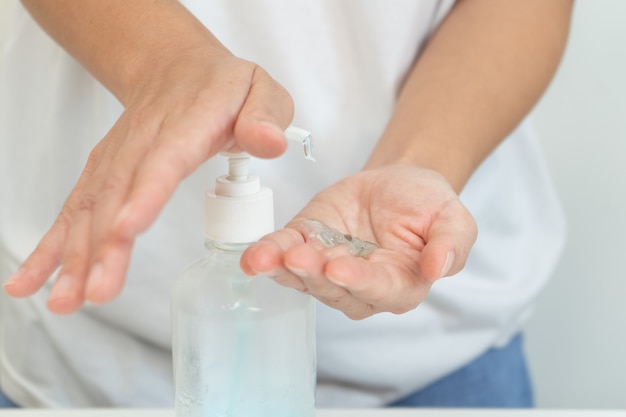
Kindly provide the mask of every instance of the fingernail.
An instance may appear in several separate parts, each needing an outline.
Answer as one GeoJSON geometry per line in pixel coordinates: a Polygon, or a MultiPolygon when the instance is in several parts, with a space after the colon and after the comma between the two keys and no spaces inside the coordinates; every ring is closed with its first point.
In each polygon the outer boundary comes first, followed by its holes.
{"type": "Polygon", "coordinates": [[[14,283],[20,279],[21,275],[23,275],[23,274],[25,270],[22,266],[18,270],[5,281],[5,285],[11,283],[11,284],[14,283]]]}
{"type": "Polygon", "coordinates": [[[347,284],[345,282],[339,281],[330,277],[327,276],[328,280],[334,284],[338,286],[343,288],[347,288],[347,284]]]}
{"type": "Polygon", "coordinates": [[[91,298],[90,296],[103,284],[105,275],[104,274],[104,270],[102,264],[98,263],[98,264],[94,265],[91,270],[87,281],[86,292],[87,298],[91,298]]]}
{"type": "Polygon", "coordinates": [[[11,293],[11,289],[16,286],[16,282],[9,280],[7,280],[3,285],[4,292],[11,293]]]}
{"type": "Polygon", "coordinates": [[[283,130],[281,129],[276,125],[270,122],[266,121],[259,121],[259,125],[263,126],[281,135],[281,136],[285,136],[285,134],[283,130]]]}
{"type": "Polygon", "coordinates": [[[447,255],[446,261],[443,268],[441,273],[440,276],[441,277],[447,276],[451,269],[454,263],[455,259],[455,254],[453,251],[449,251],[447,255]]]}
{"type": "Polygon", "coordinates": [[[128,218],[131,212],[131,203],[127,203],[122,209],[118,215],[115,221],[115,227],[119,226],[122,223],[128,218]]]}
{"type": "Polygon", "coordinates": [[[308,272],[306,270],[299,268],[290,266],[290,265],[285,264],[285,265],[289,270],[291,272],[301,277],[305,277],[305,278],[309,276],[308,272]]]}
{"type": "Polygon", "coordinates": [[[62,275],[57,279],[49,296],[49,300],[59,299],[73,296],[75,291],[75,281],[73,276],[67,275],[62,275]]]}
{"type": "Polygon", "coordinates": [[[17,285],[18,285],[18,283],[25,271],[25,269],[21,267],[11,276],[7,279],[3,285],[3,287],[6,291],[9,287],[13,287],[17,285]]]}

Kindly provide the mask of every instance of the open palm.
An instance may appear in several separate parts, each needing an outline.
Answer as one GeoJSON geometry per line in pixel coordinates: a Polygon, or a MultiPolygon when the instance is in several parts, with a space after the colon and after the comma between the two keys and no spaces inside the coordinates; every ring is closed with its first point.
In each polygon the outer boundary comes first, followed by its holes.
{"type": "Polygon", "coordinates": [[[413,309],[424,299],[434,281],[443,276],[451,275],[461,270],[477,235],[476,223],[453,190],[442,176],[430,170],[407,166],[387,166],[375,169],[363,171],[346,178],[316,195],[306,207],[283,229],[269,235],[248,249],[242,258],[242,268],[249,274],[265,273],[280,283],[311,294],[324,303],[340,310],[353,319],[361,319],[382,311],[401,313],[413,309]],[[372,252],[367,259],[353,255],[344,247],[327,248],[316,239],[310,237],[306,219],[314,219],[343,232],[377,244],[380,248],[372,252]]]}

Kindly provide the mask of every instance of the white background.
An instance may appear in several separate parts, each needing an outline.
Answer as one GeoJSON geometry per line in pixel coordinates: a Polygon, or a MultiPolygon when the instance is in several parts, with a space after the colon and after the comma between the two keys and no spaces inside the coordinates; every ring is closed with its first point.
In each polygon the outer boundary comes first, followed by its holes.
{"type": "Polygon", "coordinates": [[[626,273],[624,268],[626,259],[626,0],[577,0],[569,45],[562,65],[551,87],[534,111],[556,185],[568,217],[569,235],[566,251],[553,279],[540,298],[534,318],[528,327],[527,341],[539,404],[546,407],[626,408],[626,273]]]}
{"type": "MultiPolygon", "coordinates": [[[[539,299],[535,315],[527,329],[527,346],[539,407],[564,408],[626,408],[626,275],[622,261],[626,261],[626,97],[626,0],[577,0],[570,40],[563,63],[552,85],[535,110],[538,127],[543,139],[545,152],[569,221],[569,238],[565,253],[552,281],[539,299]]],[[[0,0],[0,38],[4,35],[14,0],[0,0]]]]}

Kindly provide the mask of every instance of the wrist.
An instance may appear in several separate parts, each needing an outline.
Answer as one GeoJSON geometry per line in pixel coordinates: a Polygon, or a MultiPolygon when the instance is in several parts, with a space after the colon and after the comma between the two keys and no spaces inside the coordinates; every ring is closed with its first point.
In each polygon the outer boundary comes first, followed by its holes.
{"type": "Polygon", "coordinates": [[[435,140],[416,139],[402,143],[381,140],[365,165],[364,169],[373,169],[383,166],[395,165],[400,166],[410,166],[434,171],[444,177],[458,195],[461,191],[480,162],[474,161],[471,156],[472,152],[463,152],[461,148],[452,144],[445,146],[443,141],[435,140]],[[394,143],[398,146],[389,147],[387,143],[394,143]]]}
{"type": "Polygon", "coordinates": [[[167,41],[148,50],[144,50],[139,57],[125,61],[126,66],[120,71],[116,89],[110,88],[113,93],[121,102],[125,106],[145,94],[158,94],[165,85],[174,86],[184,84],[194,72],[201,72],[207,75],[218,61],[225,58],[233,58],[232,54],[218,42],[213,42],[203,39],[181,39],[167,41]]]}
{"type": "Polygon", "coordinates": [[[144,84],[147,75],[163,71],[185,53],[204,51],[199,53],[223,53],[228,51],[193,14],[177,1],[130,2],[123,0],[83,0],[79,1],[53,0],[22,0],[25,7],[42,28],[125,105],[138,85],[144,84]]]}
{"type": "MultiPolygon", "coordinates": [[[[231,53],[212,35],[208,29],[195,20],[194,16],[188,15],[196,24],[184,24],[180,30],[162,31],[131,50],[130,55],[120,61],[123,65],[115,76],[116,80],[107,85],[111,90],[125,106],[137,95],[147,91],[159,89],[157,86],[167,82],[178,83],[184,82],[187,71],[193,71],[193,67],[203,66],[206,72],[218,60],[225,57],[232,57],[231,53]]],[[[178,21],[176,27],[182,26],[178,21]]]]}

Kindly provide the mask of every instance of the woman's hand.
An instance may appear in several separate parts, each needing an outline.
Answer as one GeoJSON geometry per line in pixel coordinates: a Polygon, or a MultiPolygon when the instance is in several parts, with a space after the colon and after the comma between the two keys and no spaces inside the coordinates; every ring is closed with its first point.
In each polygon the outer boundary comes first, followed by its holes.
{"type": "Polygon", "coordinates": [[[441,277],[451,275],[461,270],[477,235],[476,224],[447,181],[434,171],[407,166],[390,165],[360,172],[351,176],[321,192],[283,229],[267,236],[244,252],[241,263],[243,270],[249,274],[267,274],[281,284],[309,293],[324,303],[340,310],[352,319],[361,319],[379,312],[403,313],[416,307],[425,297],[434,281],[441,277]],[[306,219],[316,219],[329,226],[363,240],[376,243],[380,248],[375,250],[366,258],[351,255],[345,247],[327,248],[311,235],[306,219]]]}
{"type": "Polygon", "coordinates": [[[52,227],[20,269],[4,286],[7,293],[17,297],[29,296],[38,290],[60,265],[59,274],[49,297],[48,307],[56,313],[69,313],[79,309],[85,299],[95,303],[104,303],[115,297],[122,289],[134,239],[152,224],[181,181],[209,158],[222,150],[242,149],[257,157],[274,157],[280,155],[286,147],[283,130],[290,123],[293,113],[293,103],[288,93],[263,70],[253,63],[236,58],[226,51],[182,50],[176,60],[155,63],[155,67],[139,82],[126,102],[126,109],[114,126],[92,151],[83,172],[52,227]]]}

